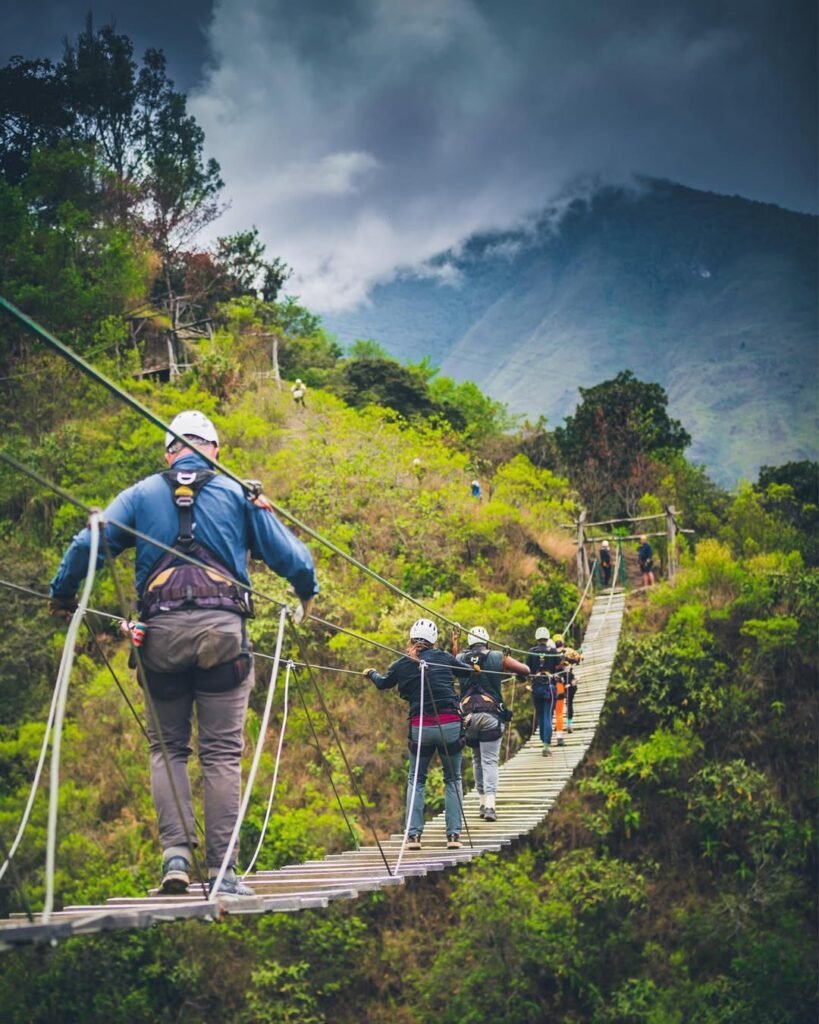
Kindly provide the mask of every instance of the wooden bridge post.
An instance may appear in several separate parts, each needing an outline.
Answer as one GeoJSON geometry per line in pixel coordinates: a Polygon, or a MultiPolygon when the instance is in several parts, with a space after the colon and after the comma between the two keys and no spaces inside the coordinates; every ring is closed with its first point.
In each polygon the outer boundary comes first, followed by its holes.
{"type": "Polygon", "coordinates": [[[587,511],[582,509],[577,520],[577,568],[578,586],[582,589],[585,585],[587,579],[588,569],[588,561],[585,549],[585,535],[584,526],[587,516],[587,511]]]}
{"type": "Polygon", "coordinates": [[[666,520],[668,544],[667,571],[669,579],[674,579],[678,566],[677,535],[679,531],[676,519],[676,510],[673,505],[666,506],[666,520]]]}

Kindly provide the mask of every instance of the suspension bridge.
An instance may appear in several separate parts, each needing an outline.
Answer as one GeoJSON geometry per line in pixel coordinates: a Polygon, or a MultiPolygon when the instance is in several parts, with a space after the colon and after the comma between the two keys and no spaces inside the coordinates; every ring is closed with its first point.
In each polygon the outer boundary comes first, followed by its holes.
{"type": "MultiPolygon", "coordinates": [[[[53,910],[60,734],[73,652],[92,586],[99,530],[99,513],[1,450],[0,459],[90,514],[91,558],[80,604],[70,624],[40,760],[21,828],[0,874],[9,866],[26,824],[51,733],[52,759],[46,865],[46,900],[42,913],[16,914],[0,923],[0,950],[26,944],[45,943],[96,932],[147,927],[160,922],[186,919],[215,920],[226,914],[255,914],[325,907],[332,901],[353,898],[361,893],[403,884],[406,879],[460,865],[486,852],[499,852],[542,822],[584,756],[594,736],[612,668],[622,622],[624,594],[613,586],[596,599],[583,643],[584,661],[574,671],[578,683],[572,731],[550,757],[543,757],[540,740],[534,736],[500,767],[496,822],[480,818],[477,792],[466,793],[462,806],[464,843],[458,848],[449,848],[442,815],[427,823],[423,849],[408,849],[406,832],[381,839],[373,829],[375,844],[303,864],[291,864],[274,871],[256,871],[243,876],[253,896],[234,896],[217,892],[231,849],[227,853],[211,896],[205,884],[196,881],[184,895],[167,896],[151,891],[146,897],[112,897],[103,904],[70,906],[53,910]]],[[[162,429],[169,430],[155,415],[2,298],[0,305],[60,354],[162,429]]],[[[461,627],[400,589],[267,498],[268,507],[399,596],[460,631],[461,627]]],[[[287,610],[281,601],[254,590],[253,595],[280,605],[279,637],[256,754],[245,787],[245,799],[230,846],[238,840],[238,832],[252,787],[273,700],[287,610]]],[[[310,614],[312,621],[388,651],[389,647],[310,614]]],[[[252,482],[241,480],[222,464],[208,459],[217,470],[242,485],[251,501],[260,497],[252,482]]],[[[568,632],[586,598],[593,577],[589,574],[576,610],[562,632],[568,632]]],[[[137,531],[110,519],[110,523],[141,537],[137,531]]],[[[144,538],[162,549],[163,545],[154,538],[144,538]]],[[[279,738],[279,753],[284,735],[284,721],[279,738]]],[[[287,681],[285,685],[285,719],[287,704],[287,681]]]]}
{"type": "Polygon", "coordinates": [[[443,813],[427,822],[422,850],[406,850],[405,834],[395,834],[375,845],[269,871],[258,871],[245,877],[245,882],[255,891],[253,896],[208,899],[207,892],[195,883],[184,896],[112,897],[102,904],[69,906],[51,914],[47,922],[20,913],[0,922],[0,950],[35,943],[50,943],[71,937],[122,929],[135,929],[178,920],[214,921],[226,914],[259,914],[327,907],[331,901],[352,899],[361,894],[404,884],[406,880],[457,867],[487,852],[500,852],[542,823],[592,743],[610,679],[621,628],[625,598],[623,592],[609,591],[596,598],[583,642],[584,661],[574,670],[578,688],[574,704],[573,728],[562,747],[553,746],[551,757],[543,757],[540,739],[534,735],[500,767],[496,823],[479,818],[478,793],[473,790],[464,796],[463,808],[467,829],[461,849],[447,849],[443,813]]]}

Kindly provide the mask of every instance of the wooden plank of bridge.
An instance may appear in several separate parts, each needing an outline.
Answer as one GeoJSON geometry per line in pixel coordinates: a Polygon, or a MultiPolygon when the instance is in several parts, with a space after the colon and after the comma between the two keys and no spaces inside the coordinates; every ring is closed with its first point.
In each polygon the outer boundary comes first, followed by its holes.
{"type": "Polygon", "coordinates": [[[573,733],[565,735],[565,746],[552,745],[550,757],[543,757],[540,739],[534,735],[499,769],[498,820],[490,823],[479,818],[479,797],[474,790],[464,796],[465,825],[460,849],[447,849],[443,812],[426,823],[421,851],[404,850],[398,865],[404,834],[394,834],[381,843],[303,863],[253,873],[245,880],[255,892],[253,896],[220,898],[210,903],[199,885],[182,896],[113,897],[101,905],[74,905],[52,914],[48,923],[19,914],[0,922],[0,950],[23,944],[50,942],[73,936],[111,930],[147,927],[162,922],[187,919],[216,920],[224,914],[255,914],[327,907],[332,900],[356,898],[357,894],[403,884],[405,880],[461,865],[486,852],[498,852],[542,822],[585,755],[593,739],[611,673],[622,622],[624,595],[618,591],[596,598],[583,645],[584,660],[574,672],[579,687],[574,702],[573,733]]]}

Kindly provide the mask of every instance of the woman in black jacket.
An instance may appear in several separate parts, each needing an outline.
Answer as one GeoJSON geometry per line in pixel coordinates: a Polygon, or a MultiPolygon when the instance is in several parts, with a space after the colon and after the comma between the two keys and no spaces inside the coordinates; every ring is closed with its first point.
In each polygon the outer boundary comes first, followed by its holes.
{"type": "Polygon", "coordinates": [[[437,626],[430,620],[420,618],[411,627],[406,655],[394,661],[383,675],[370,668],[363,671],[379,690],[397,687],[399,696],[409,704],[409,743],[410,757],[407,792],[408,849],[420,849],[424,822],[425,784],[431,759],[437,750],[442,762],[445,786],[445,813],[448,848],[459,848],[462,808],[462,790],[461,765],[464,742],[454,675],[469,676],[473,671],[472,666],[463,665],[447,652],[433,648],[438,636],[437,626]]]}

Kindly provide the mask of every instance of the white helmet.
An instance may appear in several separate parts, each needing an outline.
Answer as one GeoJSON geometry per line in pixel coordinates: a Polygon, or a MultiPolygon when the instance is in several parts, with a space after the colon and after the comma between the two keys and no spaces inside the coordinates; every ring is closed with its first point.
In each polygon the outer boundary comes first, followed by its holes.
{"type": "Polygon", "coordinates": [[[421,618],[417,620],[410,629],[410,640],[424,640],[432,644],[436,643],[438,636],[438,629],[435,623],[430,620],[421,618]]]}
{"type": "Polygon", "coordinates": [[[478,644],[485,645],[489,645],[489,635],[486,629],[481,626],[474,626],[469,632],[467,639],[467,645],[471,647],[478,644]]]}
{"type": "Polygon", "coordinates": [[[550,632],[548,628],[544,627],[538,627],[535,633],[535,637],[536,641],[543,640],[550,640],[550,632]]]}
{"type": "Polygon", "coordinates": [[[601,542],[601,548],[609,548],[609,543],[606,539],[601,542]]]}
{"type": "MultiPolygon", "coordinates": [[[[200,438],[204,441],[218,445],[218,435],[212,422],[201,412],[194,410],[188,410],[178,414],[170,423],[171,429],[180,435],[200,438]]],[[[168,431],[165,436],[165,446],[166,450],[178,439],[168,431]]]]}

